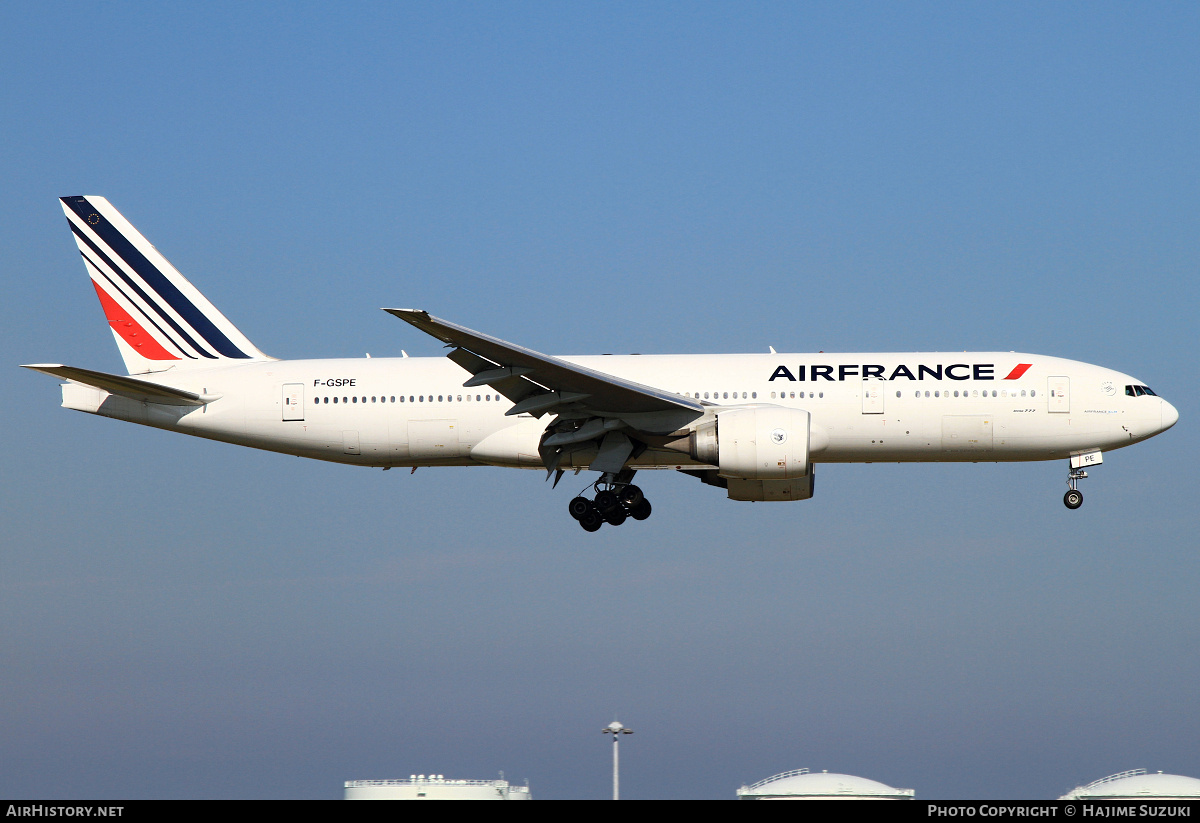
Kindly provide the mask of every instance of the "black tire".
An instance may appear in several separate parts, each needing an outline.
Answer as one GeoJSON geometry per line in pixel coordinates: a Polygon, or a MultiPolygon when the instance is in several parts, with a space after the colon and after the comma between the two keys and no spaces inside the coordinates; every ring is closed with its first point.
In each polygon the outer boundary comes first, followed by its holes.
{"type": "Polygon", "coordinates": [[[600,529],[604,522],[600,514],[593,509],[591,509],[580,518],[578,522],[585,531],[594,532],[600,529]]]}
{"type": "Polygon", "coordinates": [[[593,503],[585,497],[579,496],[572,499],[569,504],[569,513],[573,519],[580,520],[586,512],[593,509],[593,503]]]}
{"type": "Polygon", "coordinates": [[[604,520],[612,526],[618,526],[624,523],[627,519],[628,515],[625,509],[619,506],[603,516],[604,520]]]}
{"type": "Polygon", "coordinates": [[[631,510],[637,506],[644,498],[644,494],[638,486],[632,485],[626,485],[619,493],[619,497],[622,504],[631,510]]]}
{"type": "Polygon", "coordinates": [[[640,521],[647,519],[650,515],[652,511],[651,504],[647,499],[643,498],[640,503],[630,509],[630,516],[634,519],[640,521]]]}
{"type": "Polygon", "coordinates": [[[614,492],[607,490],[597,493],[594,503],[596,509],[602,516],[606,516],[612,510],[620,507],[620,500],[614,492]]]}
{"type": "Polygon", "coordinates": [[[1064,503],[1067,508],[1072,510],[1077,509],[1083,504],[1083,494],[1077,490],[1069,490],[1064,496],[1064,503]]]}

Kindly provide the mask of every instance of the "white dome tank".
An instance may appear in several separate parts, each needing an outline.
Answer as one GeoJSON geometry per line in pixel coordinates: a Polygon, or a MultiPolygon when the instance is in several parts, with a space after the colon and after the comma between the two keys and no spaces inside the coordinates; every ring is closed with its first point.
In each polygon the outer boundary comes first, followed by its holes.
{"type": "Polygon", "coordinates": [[[845,774],[824,772],[813,773],[806,769],[798,769],[773,776],[749,786],[743,786],[737,790],[738,799],[747,800],[912,800],[915,793],[913,789],[897,789],[877,781],[845,774]]]}
{"type": "Polygon", "coordinates": [[[423,775],[412,775],[407,779],[375,780],[353,780],[345,782],[345,800],[530,800],[529,786],[514,786],[503,780],[476,780],[448,779],[441,775],[423,775]]]}
{"type": "Polygon", "coordinates": [[[1137,769],[1111,775],[1083,786],[1078,787],[1058,799],[1065,800],[1100,799],[1113,800],[1145,800],[1200,799],[1200,779],[1178,775],[1159,773],[1150,774],[1144,769],[1137,769]]]}

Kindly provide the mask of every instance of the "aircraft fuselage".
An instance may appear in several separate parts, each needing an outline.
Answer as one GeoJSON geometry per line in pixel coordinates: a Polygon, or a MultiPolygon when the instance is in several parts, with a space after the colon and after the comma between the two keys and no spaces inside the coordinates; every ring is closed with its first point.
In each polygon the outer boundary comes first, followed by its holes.
{"type": "MultiPolygon", "coordinates": [[[[1014,353],[821,354],[648,355],[563,357],[570,363],[683,395],[715,407],[767,404],[807,410],[812,418],[811,456],[814,462],[997,462],[1059,459],[1091,450],[1108,451],[1143,440],[1171,426],[1178,413],[1158,396],[1126,394],[1126,387],[1142,385],[1136,378],[1106,368],[1060,358],[1014,353]]],[[[488,386],[463,389],[464,371],[444,358],[362,358],[255,362],[141,376],[153,382],[218,398],[199,408],[157,406],[67,383],[64,406],[241,445],[341,463],[383,467],[481,464],[541,468],[537,447],[546,423],[529,415],[505,416],[511,404],[488,386]]],[[[677,452],[651,448],[629,463],[636,468],[678,468],[702,465],[677,452]]],[[[576,451],[564,468],[588,466],[596,451],[576,451]]]]}

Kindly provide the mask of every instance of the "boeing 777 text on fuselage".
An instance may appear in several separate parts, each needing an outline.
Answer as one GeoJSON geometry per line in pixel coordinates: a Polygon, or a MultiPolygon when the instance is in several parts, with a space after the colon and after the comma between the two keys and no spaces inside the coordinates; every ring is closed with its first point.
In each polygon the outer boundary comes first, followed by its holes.
{"type": "Polygon", "coordinates": [[[26,366],[62,379],[63,407],[246,446],[335,462],[384,468],[482,465],[545,470],[558,480],[566,470],[599,472],[592,495],[571,499],[568,511],[588,531],[650,516],[650,503],[632,480],[639,469],[668,469],[691,475],[741,501],[794,501],[813,497],[816,463],[881,462],[994,462],[1069,459],[1065,505],[1073,510],[1083,503],[1077,484],[1106,452],[1145,440],[1175,425],[1178,411],[1135,377],[1083,362],[1019,353],[776,354],[548,356],[412,309],[385,309],[450,348],[445,358],[278,360],[262,353],[102,197],[62,197],[65,214],[125,363],[127,376],[55,364],[26,366]]]}

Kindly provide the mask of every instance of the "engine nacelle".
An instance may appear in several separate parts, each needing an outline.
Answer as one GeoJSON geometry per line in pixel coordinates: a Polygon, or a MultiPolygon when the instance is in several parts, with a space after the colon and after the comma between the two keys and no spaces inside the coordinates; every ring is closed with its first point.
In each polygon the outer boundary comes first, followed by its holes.
{"type": "Polygon", "coordinates": [[[808,411],[765,404],[718,410],[714,418],[692,432],[689,443],[691,456],[695,459],[718,467],[718,475],[725,479],[763,481],[790,480],[806,477],[811,473],[809,460],[811,417],[808,411]]]}
{"type": "Polygon", "coordinates": [[[707,483],[724,486],[730,499],[742,501],[786,501],[807,499],[813,496],[816,469],[809,459],[812,448],[811,419],[808,411],[765,404],[717,411],[715,417],[693,431],[688,441],[691,458],[719,467],[715,478],[703,479],[707,483]]]}

